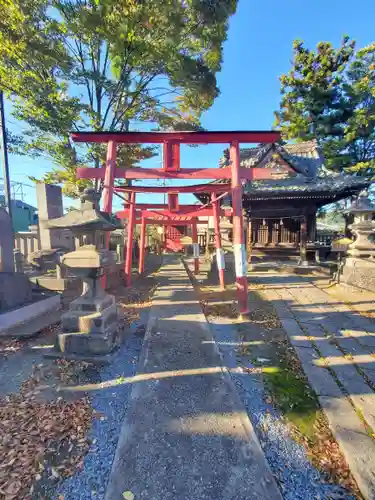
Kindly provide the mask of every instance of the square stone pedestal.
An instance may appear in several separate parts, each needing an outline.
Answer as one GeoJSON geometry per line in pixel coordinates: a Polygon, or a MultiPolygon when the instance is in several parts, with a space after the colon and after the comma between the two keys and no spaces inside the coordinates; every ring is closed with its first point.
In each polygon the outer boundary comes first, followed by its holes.
{"type": "Polygon", "coordinates": [[[62,316],[62,333],[58,335],[56,348],[62,353],[68,353],[82,355],[92,354],[94,355],[109,354],[117,345],[117,340],[120,327],[118,320],[118,311],[114,296],[103,293],[100,297],[90,298],[81,296],[71,302],[69,311],[62,316]]]}
{"type": "Polygon", "coordinates": [[[342,270],[341,281],[350,285],[370,291],[375,292],[375,259],[371,258],[347,257],[342,270]]]}

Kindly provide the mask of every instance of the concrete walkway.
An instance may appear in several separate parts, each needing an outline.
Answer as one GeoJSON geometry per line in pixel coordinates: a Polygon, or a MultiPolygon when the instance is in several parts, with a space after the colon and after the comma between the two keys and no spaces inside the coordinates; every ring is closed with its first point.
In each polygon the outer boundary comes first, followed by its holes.
{"type": "MultiPolygon", "coordinates": [[[[305,276],[289,273],[282,273],[277,270],[270,270],[266,272],[254,271],[249,274],[249,282],[261,285],[258,292],[274,306],[286,332],[300,359],[303,369],[316,393],[329,421],[332,430],[348,463],[361,491],[365,498],[375,498],[375,374],[375,323],[368,318],[361,316],[355,308],[355,301],[350,306],[334,297],[315,284],[322,282],[320,277],[314,276],[305,276]]],[[[366,308],[372,312],[375,308],[375,301],[369,301],[366,308]]],[[[365,304],[359,304],[361,310],[365,304]]]]}
{"type": "Polygon", "coordinates": [[[131,492],[135,499],[159,500],[178,499],[197,499],[201,500],[282,499],[246,412],[238,396],[230,376],[222,364],[222,360],[205,318],[198,303],[184,267],[177,257],[167,255],[157,278],[160,284],[153,297],[152,308],[141,357],[119,441],[106,494],[106,500],[121,500],[124,492],[131,492]]]}

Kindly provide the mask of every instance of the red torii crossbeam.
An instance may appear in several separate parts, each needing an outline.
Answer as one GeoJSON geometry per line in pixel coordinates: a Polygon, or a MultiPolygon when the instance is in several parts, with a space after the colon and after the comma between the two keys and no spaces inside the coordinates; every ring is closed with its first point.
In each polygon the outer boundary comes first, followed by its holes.
{"type": "MultiPolygon", "coordinates": [[[[131,168],[116,168],[114,177],[131,180],[148,179],[228,179],[232,179],[232,172],[231,168],[186,168],[179,171],[174,171],[162,169],[157,169],[135,167],[131,168]]],[[[239,171],[241,180],[247,180],[272,179],[276,175],[280,173],[279,169],[275,168],[260,169],[258,168],[240,168],[239,171]]],[[[89,179],[105,179],[107,170],[104,168],[90,168],[82,167],[77,169],[80,178],[89,179]]]]}
{"type": "Polygon", "coordinates": [[[229,144],[233,142],[244,143],[273,143],[280,140],[280,132],[274,131],[190,131],[154,132],[105,132],[84,131],[80,132],[72,132],[71,137],[74,142],[100,143],[106,143],[113,141],[117,143],[136,144],[162,144],[166,143],[173,144],[229,144]]]}
{"type": "MultiPolygon", "coordinates": [[[[114,182],[116,178],[135,179],[153,179],[157,178],[180,179],[212,179],[231,180],[230,187],[232,198],[233,220],[233,246],[235,261],[237,291],[240,313],[244,314],[248,313],[247,271],[247,263],[244,239],[242,207],[242,180],[250,181],[257,179],[272,178],[278,169],[241,168],[239,143],[272,143],[280,140],[280,133],[273,131],[200,131],[198,132],[73,132],[71,137],[75,142],[98,143],[108,143],[108,150],[105,168],[94,169],[88,168],[77,169],[77,178],[100,179],[104,180],[103,197],[103,210],[111,214],[113,193],[115,189],[114,182]],[[181,169],[180,164],[180,144],[230,144],[230,167],[213,169],[209,168],[181,169]],[[131,168],[116,168],[116,144],[136,144],[138,143],[163,144],[164,156],[164,169],[131,168]]],[[[136,221],[136,214],[135,197],[137,190],[126,191],[130,193],[130,201],[127,250],[125,269],[128,285],[131,279],[131,261],[133,234],[136,221]]],[[[181,211],[176,193],[181,192],[170,186],[168,192],[168,207],[171,214],[176,215],[181,211]]],[[[213,209],[218,219],[219,213],[217,197],[213,197],[211,202],[215,205],[213,209]]],[[[145,228],[146,215],[142,211],[141,228],[145,228]]],[[[220,238],[215,235],[215,241],[219,246],[220,238]]],[[[196,233],[196,224],[192,225],[193,234],[196,233]]],[[[219,191],[221,187],[216,191],[210,193],[222,193],[227,191],[219,191]]],[[[215,221],[215,233],[219,225],[215,221]]],[[[196,190],[183,192],[200,192],[196,190]]],[[[190,213],[198,214],[199,210],[190,213]]],[[[210,192],[205,185],[205,191],[210,192]]],[[[199,189],[203,190],[200,184],[199,189]]]]}
{"type": "Polygon", "coordinates": [[[178,193],[223,193],[227,192],[231,190],[231,183],[221,183],[219,184],[204,184],[189,186],[131,186],[121,187],[115,186],[114,191],[129,193],[133,192],[144,193],[167,193],[171,192],[178,193]]]}

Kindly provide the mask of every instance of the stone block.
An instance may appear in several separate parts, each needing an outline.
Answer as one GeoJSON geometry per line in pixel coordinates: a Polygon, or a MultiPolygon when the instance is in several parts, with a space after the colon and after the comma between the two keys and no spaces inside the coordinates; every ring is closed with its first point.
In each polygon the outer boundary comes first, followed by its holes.
{"type": "Polygon", "coordinates": [[[375,498],[375,472],[374,468],[375,446],[375,441],[368,435],[364,426],[348,399],[344,397],[339,398],[320,396],[319,401],[327,418],[333,434],[336,439],[354,477],[364,497],[370,499],[375,498]]]}
{"type": "Polygon", "coordinates": [[[60,278],[52,276],[44,275],[39,276],[35,276],[31,277],[31,281],[37,284],[41,287],[48,290],[54,291],[58,291],[62,292],[68,290],[76,290],[79,284],[79,280],[73,277],[65,278],[60,278]]]}
{"type": "Polygon", "coordinates": [[[116,332],[113,328],[113,330],[104,335],[100,334],[70,333],[63,333],[57,336],[56,347],[61,353],[71,353],[79,355],[85,355],[89,354],[98,355],[108,354],[113,350],[116,345],[116,332]]]}
{"type": "Polygon", "coordinates": [[[343,267],[341,279],[344,283],[368,290],[372,292],[375,291],[375,258],[369,259],[360,258],[352,257],[347,258],[343,267]]]}
{"type": "Polygon", "coordinates": [[[327,369],[323,367],[319,367],[314,364],[318,357],[314,349],[304,348],[299,348],[295,347],[295,350],[300,360],[303,370],[306,375],[311,386],[317,395],[322,395],[336,397],[342,396],[342,393],[339,387],[327,369]]]}
{"type": "MultiPolygon", "coordinates": [[[[0,334],[5,335],[12,334],[8,332],[14,331],[15,327],[22,324],[26,324],[31,321],[37,320],[38,317],[51,313],[51,317],[53,317],[55,312],[59,310],[60,306],[60,296],[56,294],[28,304],[11,310],[0,315],[0,334]]],[[[14,334],[18,336],[26,336],[28,335],[21,331],[20,335],[14,334]]]]}
{"type": "Polygon", "coordinates": [[[70,310],[62,316],[62,328],[63,332],[68,333],[78,332],[85,333],[98,333],[105,334],[111,327],[112,323],[117,322],[118,316],[117,305],[113,302],[110,306],[102,310],[89,313],[87,311],[79,310],[70,310]]]}
{"type": "Polygon", "coordinates": [[[0,312],[4,312],[11,309],[31,302],[32,298],[32,286],[27,276],[21,273],[7,272],[0,272],[0,312]]]}
{"type": "Polygon", "coordinates": [[[13,230],[11,222],[9,215],[5,209],[0,207],[0,272],[14,272],[13,246],[13,230]]]}
{"type": "Polygon", "coordinates": [[[38,219],[40,240],[42,249],[66,248],[71,250],[73,247],[73,239],[70,232],[64,229],[50,229],[48,226],[49,221],[55,218],[60,218],[63,214],[63,210],[62,191],[60,186],[37,183],[36,186],[36,191],[38,211],[38,219]]]}

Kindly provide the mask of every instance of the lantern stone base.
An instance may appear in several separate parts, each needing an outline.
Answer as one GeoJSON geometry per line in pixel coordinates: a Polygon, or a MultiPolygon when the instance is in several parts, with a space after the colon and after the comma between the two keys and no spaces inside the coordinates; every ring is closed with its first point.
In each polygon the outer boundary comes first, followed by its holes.
{"type": "Polygon", "coordinates": [[[56,347],[61,353],[69,353],[82,355],[93,354],[108,354],[117,346],[118,333],[120,326],[118,321],[119,317],[117,306],[114,297],[103,293],[99,297],[89,298],[85,296],[81,296],[74,300],[70,305],[70,310],[62,316],[62,333],[57,336],[56,347]]]}
{"type": "Polygon", "coordinates": [[[375,258],[368,258],[348,257],[345,261],[340,279],[345,283],[356,287],[375,292],[375,258]]]}
{"type": "Polygon", "coordinates": [[[63,353],[79,355],[102,355],[111,353],[116,345],[117,331],[113,331],[104,335],[100,334],[69,333],[63,333],[58,335],[56,347],[60,353],[63,353]]]}

